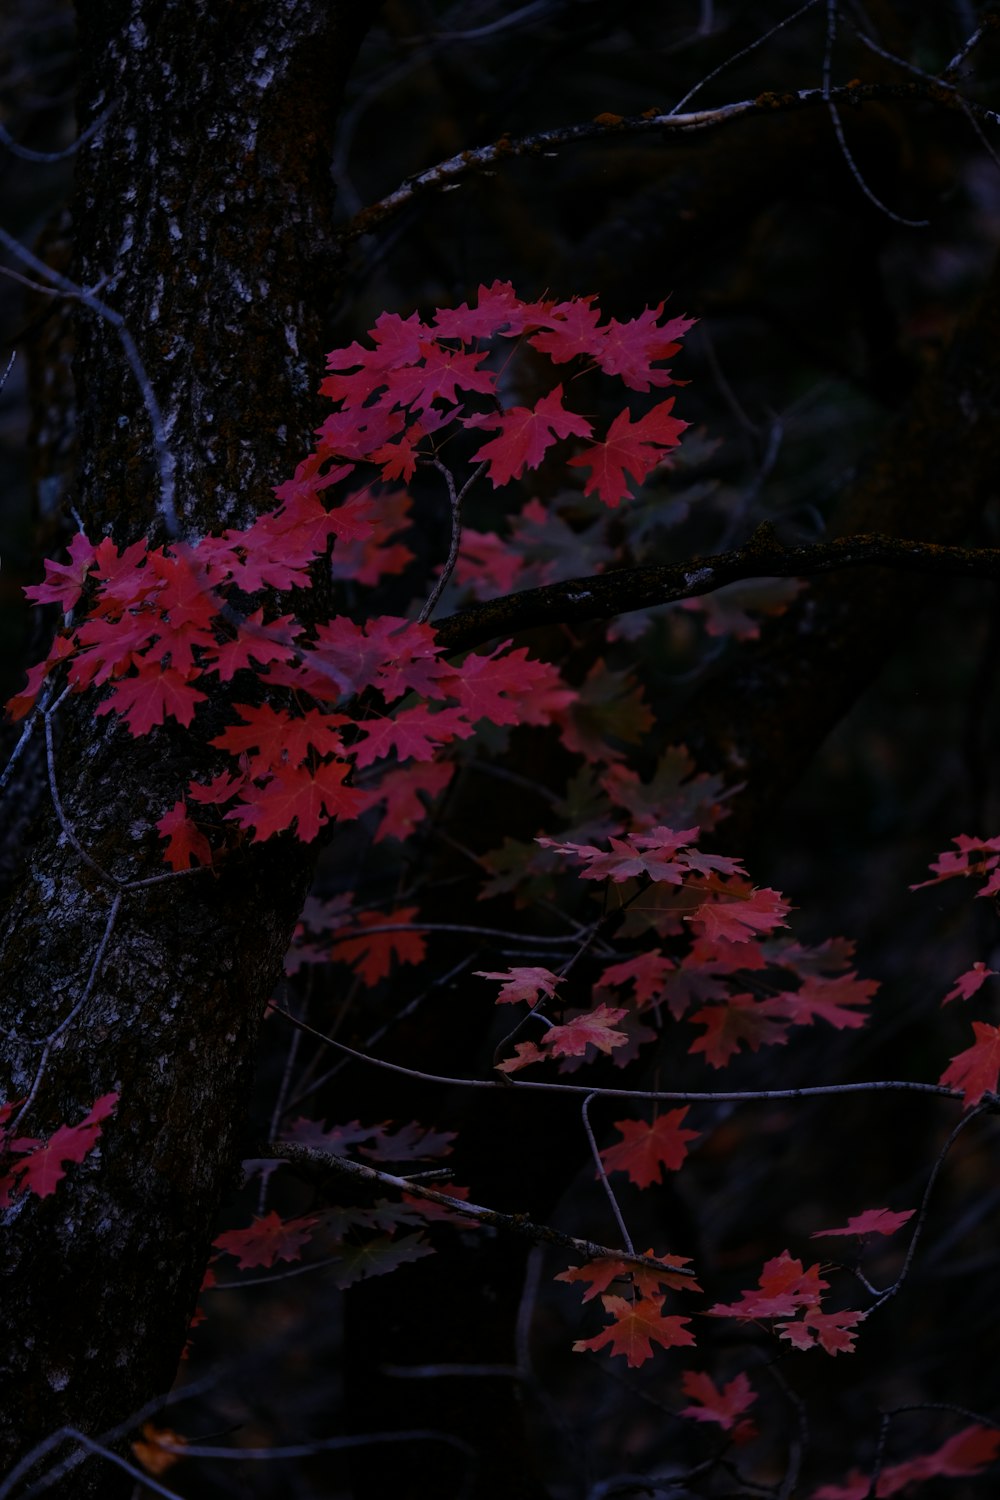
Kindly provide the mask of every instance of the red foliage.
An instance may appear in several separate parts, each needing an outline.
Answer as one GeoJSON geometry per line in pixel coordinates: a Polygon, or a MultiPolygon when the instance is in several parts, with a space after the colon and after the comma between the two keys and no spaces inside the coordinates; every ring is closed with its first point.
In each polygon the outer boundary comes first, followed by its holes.
{"type": "Polygon", "coordinates": [[[19,1101],[6,1104],[0,1110],[0,1158],[18,1157],[0,1176],[0,1207],[7,1207],[17,1194],[31,1192],[41,1198],[51,1195],[65,1176],[68,1164],[82,1162],[94,1149],[102,1133],[102,1123],[114,1113],[119,1096],[117,1092],[109,1092],[96,1100],[83,1119],[75,1126],[63,1125],[55,1130],[47,1141],[29,1137],[10,1137],[7,1125],[19,1101]]]}
{"type": "MultiPolygon", "coordinates": [[[[242,842],[290,835],[305,843],[360,819],[371,842],[408,838],[427,818],[471,746],[496,746],[513,730],[538,729],[580,768],[558,811],[565,832],[473,857],[491,876],[488,893],[538,894],[551,911],[576,879],[600,912],[580,941],[597,974],[528,963],[473,973],[500,985],[496,1003],[527,1006],[494,1067],[504,1082],[534,1064],[561,1075],[605,1057],[622,1066],[673,1025],[685,1068],[719,1068],[821,1021],[843,1032],[863,1027],[878,984],[858,976],[842,939],[809,949],[783,933],[793,906],[775,889],[754,887],[741,861],[698,847],[724,814],[722,780],[698,774],[682,746],[665,756],[649,782],[625,760],[653,722],[640,681],[598,653],[577,670],[534,658],[510,641],[453,660],[427,622],[372,612],[315,622],[307,611],[278,614],[325,575],[365,590],[409,568],[409,495],[395,485],[448,460],[450,498],[478,476],[499,490],[559,457],[581,511],[567,519],[531,498],[499,533],[466,529],[453,580],[479,599],[618,564],[621,556],[592,523],[591,495],[613,510],[676,450],[687,424],[673,415],[674,400],[622,405],[606,420],[571,408],[577,387],[543,372],[576,361],[640,395],[674,384],[666,367],[692,322],[663,316],[663,304],[629,321],[602,320],[594,298],[525,302],[497,281],[470,307],[378,319],[367,340],[332,352],[321,391],[335,403],[308,456],[252,525],[192,543],[117,548],[79,533],[27,597],[75,613],[8,709],[23,718],[58,673],[73,691],[101,690],[95,713],[116,715],[134,737],[152,735],[169,720],[200,736],[205,705],[229,682],[223,727],[201,744],[207,781],[192,780],[155,822],[174,873],[229,860],[242,842]],[[530,404],[512,404],[500,360],[525,340],[542,370],[530,404]]],[[[273,1209],[213,1242],[243,1270],[322,1253],[341,1288],[433,1253],[421,1226],[459,1221],[448,1205],[422,1198],[382,1171],[395,1196],[283,1218],[273,1209]]],[[[664,1314],[666,1292],[700,1292],[684,1257],[665,1254],[649,1265],[587,1245],[591,1258],[555,1278],[584,1285],[611,1321],[573,1349],[622,1355],[636,1369],[662,1348],[693,1346],[690,1318],[664,1314]]],[[[384,909],[356,909],[347,894],[306,907],[287,967],[344,963],[372,990],[403,966],[425,961],[431,929],[403,883],[384,909]]],[[[757,1285],[706,1314],[767,1327],[793,1349],[850,1353],[866,1311],[823,1307],[831,1283],[786,1250],[765,1263],[757,1285]]],[[[94,1148],[119,1096],[106,1093],[77,1126],[61,1125],[47,1141],[9,1134],[14,1104],[0,1108],[0,1207],[24,1193],[46,1198],[94,1148]]],[[[448,1155],[454,1136],[411,1123],[335,1124],[302,1118],[284,1127],[283,1140],[372,1168],[448,1155]]],[[[613,1125],[620,1138],[599,1152],[604,1169],[647,1191],[684,1166],[691,1143],[712,1130],[687,1128],[688,1104],[613,1125]]],[[[931,1454],[882,1470],[876,1494],[892,1495],[928,1477],[976,1474],[1000,1448],[996,1434],[971,1426],[931,1454]]],[[[683,1416],[749,1442],[757,1429],[744,1415],[757,1399],[744,1373],[720,1387],[710,1375],[685,1371],[683,1416]]],[[[971,1107],[998,1089],[1000,1026],[975,1021],[975,1044],[955,1056],[940,1078],[971,1107]]],[[[962,836],[931,865],[931,886],[959,876],[980,882],[979,896],[1000,895],[1000,840],[962,836]]],[[[695,602],[711,634],[753,635],[745,590],[727,601],[695,602]]],[[[869,1209],[813,1237],[889,1235],[915,1212],[869,1209]]],[[[971,1000],[995,972],[977,961],[944,999],[971,1000]]],[[[776,613],[800,587],[791,581],[761,590],[755,608],[776,613]]],[[[851,1500],[869,1492],[867,1478],[815,1491],[815,1500],[851,1500]]]]}

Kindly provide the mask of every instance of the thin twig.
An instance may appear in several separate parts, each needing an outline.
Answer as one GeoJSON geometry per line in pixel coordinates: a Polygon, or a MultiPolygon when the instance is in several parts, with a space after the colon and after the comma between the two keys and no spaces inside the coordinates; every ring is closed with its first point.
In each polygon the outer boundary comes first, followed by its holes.
{"type": "Polygon", "coordinates": [[[992,1110],[992,1104],[983,1102],[976,1106],[963,1116],[950,1133],[935,1162],[927,1182],[902,1266],[894,1282],[878,1294],[878,1299],[869,1313],[886,1303],[899,1292],[909,1272],[915,1255],[918,1242],[925,1224],[931,1196],[946,1159],[959,1135],[976,1119],[992,1110]]]}
{"type": "Polygon", "coordinates": [[[80,997],[67,1015],[46,1038],[30,1089],[14,1117],[7,1125],[8,1132],[13,1133],[14,1129],[28,1112],[37,1095],[47,1064],[54,1043],[86,1006],[98,978],[105,953],[115,926],[124,892],[118,891],[115,896],[110,909],[103,933],[93,960],[88,977],[80,997]]]}
{"type": "Polygon", "coordinates": [[[581,1112],[582,1120],[597,1173],[610,1204],[612,1212],[623,1238],[625,1246],[630,1255],[635,1255],[634,1246],[618,1202],[603,1164],[588,1114],[589,1106],[595,1096],[592,1091],[582,1100],[581,1112]]]}
{"type": "Polygon", "coordinates": [[[456,492],[453,473],[439,460],[435,457],[431,462],[445,477],[450,499],[451,533],[449,553],[440,575],[417,618],[417,623],[425,623],[431,616],[452,575],[458,559],[462,535],[461,512],[462,503],[472,484],[485,472],[487,465],[485,461],[477,466],[460,490],[456,492]]]}
{"type": "Polygon", "coordinates": [[[57,163],[73,156],[87,142],[94,137],[117,107],[117,103],[112,103],[67,147],[55,152],[42,152],[24,146],[15,141],[6,128],[0,123],[0,143],[14,156],[24,160],[40,164],[57,163]]]}
{"type": "Polygon", "coordinates": [[[175,502],[175,458],[166,438],[166,430],[159,402],[134,340],[122,316],[92,291],[79,285],[47,265],[6,231],[0,227],[0,243],[14,256],[67,298],[77,301],[110,324],[115,330],[127,362],[137,383],[149,419],[159,478],[158,508],[169,538],[175,538],[180,534],[175,502]]]}
{"type": "Polygon", "coordinates": [[[689,90],[668,113],[668,117],[673,117],[679,114],[686,104],[711,81],[726,69],[752,52],[816,5],[819,0],[806,0],[805,4],[760,35],[753,41],[728,57],[714,68],[689,90]]]}
{"type": "MultiPolygon", "coordinates": [[[[8,1476],[0,1488],[0,1500],[6,1500],[13,1486],[26,1471],[64,1440],[75,1442],[89,1453],[106,1459],[124,1471],[147,1490],[168,1500],[184,1500],[180,1495],[160,1484],[147,1472],[138,1468],[110,1449],[73,1427],[63,1427],[34,1448],[8,1476]]],[[[66,1468],[61,1465],[57,1469],[39,1479],[23,1494],[25,1500],[50,1488],[66,1468]]]]}
{"type": "MultiPolygon", "coordinates": [[[[884,1080],[780,1089],[729,1091],[645,1090],[543,1082],[509,1078],[502,1081],[433,1074],[370,1056],[326,1035],[272,1002],[271,1010],[324,1043],[352,1058],[386,1071],[432,1084],[501,1091],[511,1096],[518,1092],[530,1091],[564,1095],[568,1098],[588,1094],[603,1098],[619,1098],[674,1102],[754,1102],[802,1099],[877,1092],[912,1092],[960,1100],[964,1091],[934,1084],[905,1080],[884,1080]]],[[[991,1096],[990,1107],[997,1101],[991,1096]]]]}

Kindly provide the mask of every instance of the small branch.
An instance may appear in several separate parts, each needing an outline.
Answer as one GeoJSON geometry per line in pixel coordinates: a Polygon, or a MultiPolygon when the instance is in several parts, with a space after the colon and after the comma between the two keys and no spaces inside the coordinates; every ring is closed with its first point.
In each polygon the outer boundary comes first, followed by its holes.
{"type": "Polygon", "coordinates": [[[42,1051],[29,1092],[7,1127],[11,1134],[29,1112],[39,1090],[53,1045],[86,1006],[100,973],[106,951],[119,914],[123,893],[119,890],[115,896],[84,987],[79,999],[64,1018],[44,1040],[42,1051]]]}
{"type": "MultiPolygon", "coordinates": [[[[113,1451],[73,1427],[65,1427],[60,1429],[34,1448],[0,1486],[0,1500],[6,1500],[17,1480],[31,1467],[64,1440],[73,1442],[90,1454],[104,1458],[121,1469],[136,1481],[137,1485],[167,1500],[184,1500],[180,1495],[160,1484],[147,1472],[138,1468],[113,1451]]],[[[65,1470],[65,1465],[61,1466],[35,1482],[26,1494],[29,1498],[51,1487],[65,1470]]]]}
{"type": "Polygon", "coordinates": [[[695,1273],[658,1260],[576,1237],[528,1219],[526,1215],[505,1213],[458,1199],[413,1181],[319,1149],[302,1145],[271,1142],[266,1147],[267,1154],[287,1161],[324,1169],[361,1182],[395,1189],[440,1205],[457,1214],[540,1244],[547,1244],[570,1250],[588,1260],[603,1258],[628,1261],[644,1268],[652,1267],[693,1278],[695,1273]]]}
{"type": "Polygon", "coordinates": [[[64,810],[58,788],[52,730],[52,709],[44,712],[45,739],[48,777],[50,793],[59,824],[65,837],[82,861],[97,874],[106,885],[119,891],[125,887],[125,883],[104,869],[86,850],[78,839],[64,810]]]}
{"type": "MultiPolygon", "coordinates": [[[[272,1002],[270,1009],[313,1037],[356,1060],[395,1074],[433,1084],[504,1092],[511,1097],[518,1092],[530,1091],[564,1095],[569,1099],[583,1094],[603,1098],[619,1098],[668,1102],[758,1102],[812,1098],[873,1092],[913,1092],[960,1100],[964,1092],[940,1085],[906,1080],[885,1080],[779,1089],[732,1091],[727,1090],[707,1091],[651,1090],[599,1087],[506,1078],[502,1081],[432,1074],[365,1054],[319,1031],[272,1002]]],[[[992,1095],[986,1107],[992,1109],[998,1102],[992,1095]]]]}
{"type": "Polygon", "coordinates": [[[452,575],[458,559],[462,536],[461,513],[462,503],[471,486],[485,471],[487,465],[485,460],[472,472],[460,491],[456,491],[453,473],[436,457],[431,463],[445,476],[450,500],[451,522],[451,537],[449,553],[440,575],[418,617],[418,623],[424,623],[429,619],[452,575]]]}
{"type": "Polygon", "coordinates": [[[166,430],[160,405],[134,339],[121,315],[92,290],[77,284],[47,265],[6,231],[0,228],[0,243],[18,260],[43,279],[42,292],[54,289],[68,299],[77,301],[111,325],[115,330],[127,362],[136,380],[149,421],[159,477],[159,495],[158,508],[169,538],[175,538],[180,534],[175,504],[175,457],[167,441],[166,430]]]}
{"type": "Polygon", "coordinates": [[[785,546],[779,541],[770,523],[760,525],[743,547],[724,553],[693,558],[681,565],[653,565],[619,569],[507,595],[469,606],[435,624],[436,640],[449,651],[463,650],[501,636],[540,626],[603,619],[712,592],[732,582],[750,578],[812,576],[859,566],[880,566],[944,577],[967,576],[1000,581],[1000,549],[962,547],[905,539],[877,533],[865,533],[811,545],[785,546]]]}
{"type": "Polygon", "coordinates": [[[940,1151],[932,1169],[923,1194],[917,1219],[912,1231],[906,1254],[899,1273],[891,1285],[877,1294],[877,1299],[868,1314],[890,1300],[901,1288],[910,1270],[925,1223],[931,1197],[941,1170],[957,1138],[973,1120],[992,1110],[992,1104],[984,1102],[976,1106],[964,1115],[951,1132],[940,1151]]]}
{"type": "Polygon", "coordinates": [[[609,1202],[625,1246],[630,1255],[635,1255],[634,1246],[620,1207],[604,1166],[589,1117],[589,1105],[594,1097],[593,1093],[589,1093],[583,1101],[581,1109],[582,1120],[597,1173],[609,1202]]]}
{"type": "Polygon", "coordinates": [[[60,162],[73,156],[89,140],[99,131],[117,107],[117,102],[109,106],[67,147],[61,150],[52,152],[42,152],[23,146],[12,137],[6,127],[0,124],[0,143],[14,156],[27,161],[42,164],[60,162]]]}

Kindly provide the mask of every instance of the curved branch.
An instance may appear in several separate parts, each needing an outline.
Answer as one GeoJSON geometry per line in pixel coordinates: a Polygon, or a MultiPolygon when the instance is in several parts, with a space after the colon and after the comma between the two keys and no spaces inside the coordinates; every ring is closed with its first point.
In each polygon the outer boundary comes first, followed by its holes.
{"type": "Polygon", "coordinates": [[[838,102],[855,108],[867,102],[928,103],[974,115],[978,120],[998,122],[997,113],[964,98],[950,83],[934,79],[914,78],[898,82],[851,83],[838,88],[772,92],[709,109],[674,114],[652,110],[631,118],[603,112],[590,121],[559,127],[516,139],[504,134],[495,142],[461,152],[404,180],[392,193],[356,213],[340,232],[345,244],[381,228],[415,200],[431,192],[452,190],[469,176],[491,170],[499,163],[515,157],[554,157],[562,146],[626,135],[658,134],[661,138],[704,134],[746,117],[794,112],[819,107],[827,110],[838,102]]]}
{"type": "Polygon", "coordinates": [[[744,546],[726,553],[694,558],[680,564],[624,568],[507,595],[469,606],[435,624],[437,641],[449,651],[464,650],[494,638],[534,627],[599,620],[708,593],[736,581],[750,578],[811,576],[852,567],[877,565],[905,571],[923,572],[942,577],[965,576],[1000,580],[1000,549],[955,546],[910,540],[877,533],[865,533],[811,545],[784,546],[769,522],[759,526],[744,546]]]}

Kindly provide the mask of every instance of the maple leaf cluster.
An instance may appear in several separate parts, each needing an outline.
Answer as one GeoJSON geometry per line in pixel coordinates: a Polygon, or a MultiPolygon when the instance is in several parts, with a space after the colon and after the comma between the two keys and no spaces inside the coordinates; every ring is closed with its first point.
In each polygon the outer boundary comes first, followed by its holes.
{"type": "MultiPolygon", "coordinates": [[[[979,1474],[1000,1455],[1000,1432],[974,1423],[962,1429],[933,1450],[897,1464],[888,1465],[881,1470],[874,1493],[878,1500],[886,1500],[935,1478],[957,1478],[979,1474]]],[[[812,1500],[865,1500],[873,1494],[870,1478],[855,1468],[844,1483],[826,1484],[813,1491],[812,1500]]]]}
{"type": "MultiPolygon", "coordinates": [[[[977,1106],[986,1095],[996,1095],[1000,1081],[1000,1026],[985,1021],[973,1021],[972,1025],[974,1040],[971,1046],[955,1055],[939,1079],[940,1085],[963,1092],[966,1109],[977,1106]]],[[[1000,836],[988,840],[959,834],[953,841],[957,850],[943,852],[929,865],[934,874],[932,879],[911,885],[910,889],[916,891],[956,878],[973,879],[983,882],[975,896],[991,898],[995,901],[1000,897],[1000,836]]],[[[957,978],[951,990],[943,997],[942,1005],[957,1000],[970,1001],[997,972],[978,961],[957,978]]]]}
{"type": "MultiPolygon", "coordinates": [[[[743,1049],[785,1043],[792,1028],[822,1020],[839,1030],[862,1027],[877,983],[860,978],[849,965],[853,950],[844,940],[811,949],[775,935],[791,908],[776,890],[753,888],[738,860],[697,850],[698,828],[675,829],[663,825],[609,840],[609,850],[545,836],[535,842],[561,860],[581,863],[580,878],[624,888],[620,897],[638,931],[645,929],[646,944],[640,951],[605,965],[596,987],[596,1003],[551,1021],[537,1041],[517,1041],[513,1055],[497,1065],[507,1075],[550,1058],[591,1060],[601,1051],[621,1065],[633,1059],[639,1046],[660,1034],[662,1012],[704,1028],[688,1047],[718,1070],[743,1049]],[[687,933],[692,940],[680,960],[676,956],[678,936],[687,933]],[[671,951],[648,943],[648,935],[671,940],[671,951]]],[[[481,974],[502,983],[497,1003],[527,1001],[536,1015],[558,1002],[560,977],[542,966],[481,974]]]]}
{"type": "MultiPolygon", "coordinates": [[[[227,832],[257,842],[285,833],[311,843],[328,824],[368,817],[373,842],[410,836],[450,785],[465,743],[525,725],[548,730],[578,766],[556,806],[563,832],[476,856],[487,878],[481,892],[560,908],[567,885],[620,916],[614,939],[593,952],[591,980],[533,963],[472,971],[497,989],[497,1005],[526,1007],[496,1068],[515,1088],[529,1065],[569,1072],[603,1058],[624,1067],[670,1023],[693,1028],[687,1052],[716,1070],[819,1022],[843,1032],[861,1028],[878,985],[855,972],[852,945],[841,938],[808,948],[786,934],[790,904],[777,890],[755,887],[738,859],[701,851],[698,840],[725,815],[719,779],[697,774],[682,746],[666,751],[651,782],[625,762],[654,721],[635,676],[599,658],[574,680],[510,642],[449,660],[429,624],[375,611],[317,620],[294,604],[325,573],[350,598],[415,564],[406,541],[417,468],[445,470],[456,514],[463,470],[500,490],[558,457],[570,476],[573,516],[533,498],[505,519],[506,535],[464,527],[451,586],[480,599],[620,562],[608,516],[674,454],[686,424],[650,395],[675,383],[667,366],[692,320],[664,317],[663,303],[626,322],[602,319],[594,297],[526,302],[497,281],[471,307],[379,317],[368,340],[331,352],[322,391],[336,406],[317,431],[315,448],[250,526],[197,540],[125,547],[78,533],[27,597],[65,616],[48,655],[7,707],[15,718],[28,714],[57,673],[73,691],[100,690],[97,715],[114,714],[134,737],[174,724],[196,730],[201,704],[225,702],[228,719],[205,745],[205,775],[190,782],[156,824],[175,872],[224,858],[227,832]],[[574,406],[575,374],[596,370],[631,394],[609,420],[574,406]],[[532,401],[513,398],[516,350],[531,351],[532,401]]],[[[401,1192],[361,1207],[321,1204],[287,1219],[272,1208],[217,1236],[208,1292],[226,1256],[243,1272],[296,1261],[327,1262],[340,1288],[433,1253],[429,1226],[457,1217],[448,1206],[401,1192]]],[[[573,1349],[622,1357],[636,1369],[662,1349],[693,1346],[692,1318],[666,1311],[668,1294],[701,1292],[684,1256],[604,1254],[558,1274],[604,1312],[605,1326],[573,1349]]],[[[369,989],[428,956],[427,930],[407,895],[376,910],[345,894],[306,904],[286,965],[290,975],[307,964],[346,963],[369,989]]],[[[761,1325],[794,1349],[851,1353],[865,1311],[828,1306],[829,1281],[786,1249],[765,1264],[756,1285],[706,1314],[761,1325]]],[[[16,1103],[0,1107],[0,1207],[29,1191],[43,1198],[94,1149],[118,1095],[104,1094],[76,1126],[62,1125],[46,1140],[12,1135],[16,1103]]],[[[680,1171],[700,1136],[686,1106],[613,1121],[616,1138],[599,1150],[600,1177],[623,1175],[642,1192],[680,1171]]],[[[384,1166],[447,1157],[454,1137],[410,1122],[332,1124],[301,1118],[285,1125],[282,1141],[384,1166]]],[[[974,1474],[997,1453],[996,1435],[972,1426],[932,1453],[882,1471],[876,1493],[889,1496],[931,1476],[974,1474]]],[[[746,1414],[756,1399],[745,1373],[719,1387],[707,1373],[684,1372],[685,1416],[745,1443],[756,1431],[746,1414]]],[[[688,602],[709,634],[751,639],[758,629],[749,611],[779,613],[800,587],[785,579],[688,602]]],[[[975,1107],[1000,1079],[1000,1026],[974,1021],[974,1044],[953,1058],[939,1080],[975,1107]]],[[[931,865],[930,886],[960,876],[980,882],[979,896],[1000,896],[1000,839],[961,837],[931,865]]],[[[866,1239],[899,1231],[914,1213],[875,1207],[815,1235],[866,1239]]],[[[996,972],[980,961],[958,977],[943,1003],[977,997],[996,972]]],[[[870,1487],[855,1473],[813,1500],[854,1500],[870,1487]]]]}
{"type": "Polygon", "coordinates": [[[765,1264],[756,1288],[742,1293],[738,1301],[730,1304],[717,1304],[707,1310],[709,1315],[729,1317],[754,1322],[765,1320],[773,1322],[778,1335],[801,1350],[819,1346],[831,1355],[854,1350],[855,1326],[867,1315],[862,1311],[849,1310],[829,1312],[822,1309],[822,1293],[829,1289],[829,1283],[821,1277],[819,1263],[806,1268],[786,1250],[765,1264]]]}
{"type": "Polygon", "coordinates": [[[469,431],[497,433],[470,453],[472,464],[485,463],[487,476],[496,489],[539,467],[552,445],[572,437],[583,441],[582,449],[567,460],[569,467],[589,471],[583,489],[614,508],[630,493],[629,479],[638,486],[677,444],[687,424],[672,415],[673,397],[634,419],[626,407],[615,416],[603,436],[596,436],[592,420],[565,407],[563,383],[557,382],[531,405],[505,406],[500,396],[502,369],[489,366],[491,340],[522,340],[556,366],[583,361],[641,394],[674,383],[662,363],[676,353],[694,320],[679,317],[663,321],[663,304],[623,323],[613,318],[602,324],[595,297],[523,302],[507,282],[480,289],[476,306],[437,311],[428,324],[417,315],[381,314],[371,332],[372,348],[357,342],[330,354],[327,363],[331,372],[320,388],[339,408],[319,429],[317,453],[320,460],[364,459],[378,465],[383,480],[412,479],[420,457],[454,424],[469,431]],[[469,412],[469,398],[478,398],[489,409],[469,412]]]}
{"type": "Polygon", "coordinates": [[[104,688],[97,714],[115,713],[137,737],[172,719],[186,728],[219,685],[247,681],[247,698],[232,694],[236,722],[209,743],[231,762],[208,782],[194,781],[158,822],[172,869],[210,862],[213,850],[204,824],[210,807],[258,841],[288,830],[307,843],[329,822],[385,808],[376,837],[407,834],[441,784],[439,753],[486,721],[500,726],[559,723],[570,750],[578,743],[569,709],[578,696],[551,666],[505,644],[453,666],[445,661],[430,626],[383,614],[358,623],[343,615],[309,627],[294,615],[245,607],[248,596],[309,589],[321,558],[338,578],[370,583],[405,566],[412,554],[394,539],[405,525],[410,499],[396,488],[344,488],[360,465],[376,468],[380,481],[411,480],[418,462],[433,462],[447,428],[497,433],[468,456],[498,488],[539,466],[552,444],[571,438],[584,445],[567,463],[588,472],[583,491],[617,507],[632,481],[639,485],[677,443],[686,424],[671,415],[672,398],[635,418],[624,408],[600,437],[590,419],[565,407],[559,382],[530,407],[503,404],[500,368],[490,367],[491,340],[523,340],[553,365],[590,364],[638,394],[673,383],[664,367],[692,320],[663,318],[662,305],[626,322],[602,320],[593,298],[524,303],[506,283],[480,289],[477,306],[437,312],[430,323],[386,313],[374,325],[371,349],[358,343],[331,353],[322,389],[338,407],[317,431],[317,447],[275,491],[279,505],[241,530],[155,548],[140,540],[121,552],[110,539],[72,538],[68,563],[47,562],[45,581],[26,590],[29,600],[58,605],[69,621],[8,708],[15,719],[31,710],[48,676],[62,666],[71,689],[104,688]]]}
{"type": "MultiPolygon", "coordinates": [[[[219,1254],[235,1258],[238,1269],[273,1269],[279,1261],[290,1262],[301,1259],[307,1247],[331,1268],[329,1274],[340,1290],[369,1277],[387,1274],[402,1265],[435,1253],[424,1231],[430,1223],[454,1220],[447,1207],[406,1194],[399,1202],[382,1196],[369,1206],[339,1205],[285,1219],[274,1210],[253,1216],[249,1225],[219,1234],[212,1244],[219,1254]]],[[[321,1121],[300,1117],[288,1123],[279,1140],[298,1146],[312,1147],[333,1156],[359,1156],[371,1162],[394,1165],[446,1158],[453,1149],[454,1133],[429,1129],[410,1121],[401,1125],[388,1121],[365,1125],[358,1121],[330,1126],[321,1121]]],[[[449,1183],[439,1190],[459,1202],[468,1197],[468,1189],[449,1183]]],[[[210,1291],[221,1284],[213,1267],[203,1290],[210,1291]]]]}

